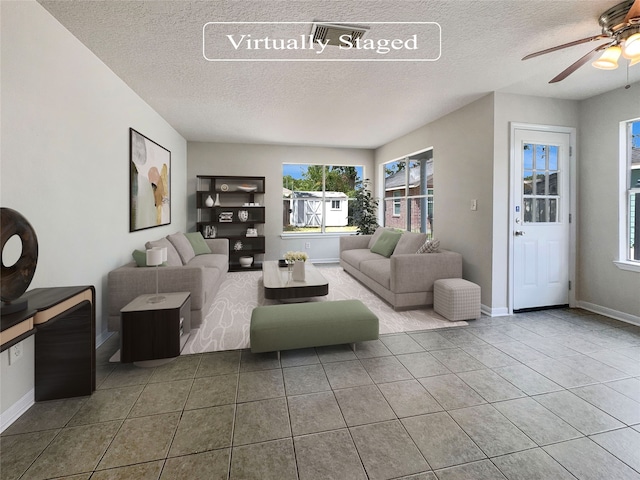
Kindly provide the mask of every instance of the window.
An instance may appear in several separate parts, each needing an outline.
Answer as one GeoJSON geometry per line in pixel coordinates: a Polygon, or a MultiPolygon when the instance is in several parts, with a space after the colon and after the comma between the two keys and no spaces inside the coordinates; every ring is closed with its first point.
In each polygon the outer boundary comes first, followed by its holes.
{"type": "Polygon", "coordinates": [[[640,119],[623,123],[622,133],[624,146],[621,158],[621,188],[622,196],[620,212],[622,211],[620,225],[621,235],[620,262],[618,266],[626,268],[625,264],[633,270],[640,270],[640,119]]]}
{"type": "Polygon", "coordinates": [[[384,164],[385,181],[384,188],[384,223],[385,227],[391,227],[409,231],[427,233],[430,238],[433,234],[433,151],[429,149],[412,155],[408,157],[384,164]]]}
{"type": "Polygon", "coordinates": [[[351,224],[351,204],[355,194],[356,183],[362,180],[363,166],[321,165],[299,164],[283,164],[283,232],[296,234],[313,233],[335,233],[356,232],[356,227],[351,224]]]}
{"type": "Polygon", "coordinates": [[[393,216],[398,217],[401,215],[401,199],[402,193],[400,190],[397,190],[393,191],[393,216]]]}
{"type": "Polygon", "coordinates": [[[523,165],[523,219],[525,223],[556,223],[560,221],[558,214],[558,206],[561,192],[558,191],[558,177],[560,173],[558,169],[558,146],[552,145],[528,144],[524,144],[523,165]]]}

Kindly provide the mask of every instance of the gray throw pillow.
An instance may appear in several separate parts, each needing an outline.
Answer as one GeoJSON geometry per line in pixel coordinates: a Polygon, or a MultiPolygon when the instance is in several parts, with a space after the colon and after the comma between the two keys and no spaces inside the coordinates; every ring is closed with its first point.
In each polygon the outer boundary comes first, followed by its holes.
{"type": "Polygon", "coordinates": [[[190,241],[182,232],[178,232],[167,236],[167,239],[172,243],[179,255],[182,261],[182,264],[186,265],[187,263],[195,257],[195,253],[190,241]]]}
{"type": "Polygon", "coordinates": [[[402,234],[402,235],[392,255],[403,254],[415,254],[420,247],[424,244],[427,239],[426,233],[420,233],[406,232],[402,234]]]}
{"type": "Polygon", "coordinates": [[[177,251],[171,242],[166,238],[162,238],[154,241],[150,241],[145,244],[145,248],[148,249],[156,247],[160,248],[167,247],[167,262],[166,262],[168,266],[182,266],[182,262],[179,255],[177,251]]]}
{"type": "Polygon", "coordinates": [[[376,229],[376,230],[370,239],[368,246],[370,250],[376,242],[380,236],[384,231],[388,230],[381,226],[376,229]]]}

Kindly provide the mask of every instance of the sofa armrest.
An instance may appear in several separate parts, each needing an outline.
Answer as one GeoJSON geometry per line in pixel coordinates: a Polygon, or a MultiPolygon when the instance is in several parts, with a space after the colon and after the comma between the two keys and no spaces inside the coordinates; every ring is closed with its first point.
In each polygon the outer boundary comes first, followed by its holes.
{"type": "Polygon", "coordinates": [[[227,256],[229,255],[229,240],[226,238],[215,238],[213,239],[205,239],[205,241],[209,247],[212,253],[217,254],[223,254],[227,256]]]}
{"type": "Polygon", "coordinates": [[[360,249],[367,249],[370,239],[373,235],[351,235],[347,236],[340,236],[340,253],[345,250],[360,249]]]}
{"type": "Polygon", "coordinates": [[[437,253],[413,254],[401,254],[391,256],[390,269],[391,267],[390,286],[393,293],[432,292],[435,280],[447,278],[462,278],[462,255],[456,252],[442,250],[437,253]]]}
{"type": "Polygon", "coordinates": [[[109,315],[119,315],[121,309],[138,296],[144,294],[156,293],[156,267],[158,278],[158,292],[191,292],[191,309],[196,310],[202,308],[204,301],[204,266],[190,266],[138,267],[131,263],[109,272],[108,277],[108,307],[109,315]]]}

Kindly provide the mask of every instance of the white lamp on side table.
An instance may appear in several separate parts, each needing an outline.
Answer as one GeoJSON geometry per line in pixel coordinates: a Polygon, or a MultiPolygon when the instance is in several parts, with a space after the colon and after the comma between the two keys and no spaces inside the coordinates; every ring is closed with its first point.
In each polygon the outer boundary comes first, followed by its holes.
{"type": "Polygon", "coordinates": [[[146,262],[147,266],[156,266],[156,292],[155,296],[148,299],[148,303],[159,303],[164,301],[166,297],[158,295],[158,266],[167,260],[167,247],[155,247],[150,249],[146,250],[146,262]]]}

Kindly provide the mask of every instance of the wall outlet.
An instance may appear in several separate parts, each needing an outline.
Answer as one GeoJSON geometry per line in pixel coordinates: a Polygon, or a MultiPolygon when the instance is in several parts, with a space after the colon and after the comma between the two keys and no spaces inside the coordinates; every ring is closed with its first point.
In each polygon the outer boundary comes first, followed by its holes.
{"type": "Polygon", "coordinates": [[[311,244],[310,242],[306,242],[305,245],[305,249],[309,249],[311,248],[311,244]]]}
{"type": "Polygon", "coordinates": [[[471,207],[470,207],[472,211],[477,211],[477,199],[472,199],[471,202],[471,207]]]}
{"type": "Polygon", "coordinates": [[[9,365],[12,365],[17,362],[22,358],[23,352],[23,347],[22,343],[19,343],[9,348],[8,353],[9,351],[9,365]]]}

